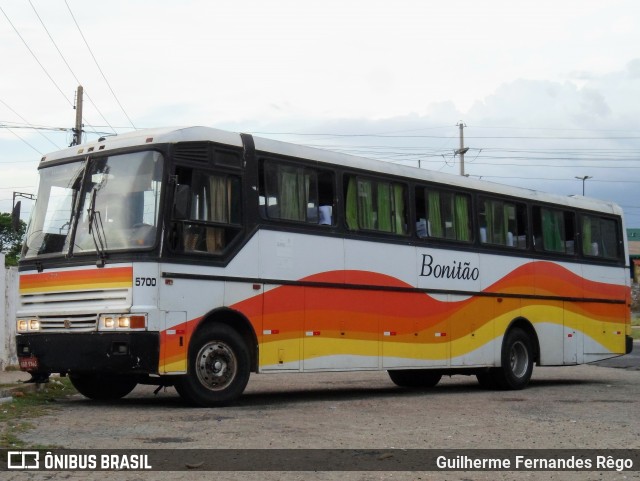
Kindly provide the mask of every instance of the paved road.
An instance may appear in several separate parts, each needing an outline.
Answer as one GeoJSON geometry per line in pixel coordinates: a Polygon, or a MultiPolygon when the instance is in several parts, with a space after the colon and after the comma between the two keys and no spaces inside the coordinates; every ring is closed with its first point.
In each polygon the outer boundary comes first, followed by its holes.
{"type": "Polygon", "coordinates": [[[634,347],[632,353],[619,357],[607,360],[594,363],[594,365],[605,367],[618,368],[632,370],[640,370],[640,341],[636,340],[634,343],[634,347]]]}
{"type": "MultiPolygon", "coordinates": [[[[380,449],[405,448],[458,450],[481,448],[504,449],[596,449],[607,455],[606,449],[640,449],[640,375],[640,342],[636,342],[633,354],[591,365],[535,368],[530,386],[522,391],[493,391],[481,389],[473,377],[457,376],[447,377],[435,388],[423,391],[396,388],[384,372],[281,374],[252,375],[246,394],[234,405],[223,408],[202,409],[184,406],[174,389],[163,390],[154,396],[152,386],[139,386],[122,401],[108,403],[91,402],[78,394],[57,402],[57,408],[47,415],[30,420],[29,426],[16,434],[28,446],[52,446],[64,448],[125,449],[165,448],[168,458],[189,449],[276,449],[380,449]]],[[[593,481],[639,479],[638,472],[406,472],[252,472],[240,471],[217,476],[228,481],[415,481],[419,480],[530,481],[534,480],[593,481]]],[[[116,478],[143,481],[201,480],[214,478],[212,472],[170,472],[155,471],[116,478]]],[[[62,472],[35,472],[29,479],[42,480],[105,481],[114,479],[114,472],[62,472]]],[[[3,477],[8,481],[24,481],[24,472],[3,477]]]]}
{"type": "MultiPolygon", "coordinates": [[[[606,449],[640,448],[640,376],[633,370],[584,365],[580,366],[535,368],[530,386],[522,391],[494,391],[481,389],[474,378],[462,376],[447,377],[435,388],[424,391],[396,388],[384,372],[365,372],[252,375],[246,394],[234,405],[223,408],[202,409],[185,406],[172,388],[153,395],[153,386],[140,386],[120,402],[99,403],[74,395],[57,403],[57,409],[45,416],[31,419],[29,428],[17,433],[26,446],[55,446],[64,448],[127,449],[164,448],[168,456],[185,456],[185,449],[302,449],[477,449],[596,449],[607,455],[606,449]]],[[[236,481],[397,481],[438,480],[511,481],[515,480],[598,481],[638,479],[638,472],[468,472],[464,473],[420,472],[250,472],[225,473],[220,479],[236,481]]],[[[214,479],[213,473],[157,471],[116,478],[143,481],[195,480],[214,479]]],[[[28,479],[102,481],[114,479],[113,472],[43,472],[28,479]]],[[[24,481],[23,472],[2,479],[24,481]]],[[[185,463],[193,461],[189,457],[180,459],[185,463]]]]}

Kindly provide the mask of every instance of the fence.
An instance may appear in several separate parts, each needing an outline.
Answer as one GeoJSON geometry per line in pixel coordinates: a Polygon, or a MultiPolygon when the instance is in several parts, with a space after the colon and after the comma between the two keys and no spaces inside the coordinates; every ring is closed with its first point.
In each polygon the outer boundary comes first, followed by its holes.
{"type": "Polygon", "coordinates": [[[15,343],[16,325],[15,321],[16,315],[16,309],[18,298],[18,272],[16,267],[5,269],[5,255],[0,252],[0,370],[4,370],[11,365],[17,365],[17,357],[15,343]]]}

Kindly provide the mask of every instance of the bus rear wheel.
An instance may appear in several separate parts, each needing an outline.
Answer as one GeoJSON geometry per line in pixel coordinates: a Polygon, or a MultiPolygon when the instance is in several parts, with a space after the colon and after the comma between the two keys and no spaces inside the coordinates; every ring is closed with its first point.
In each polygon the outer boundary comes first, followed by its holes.
{"type": "Polygon", "coordinates": [[[437,385],[443,375],[439,371],[424,369],[418,369],[416,370],[389,370],[388,373],[392,381],[393,382],[400,387],[423,388],[433,387],[437,385]]]}
{"type": "Polygon", "coordinates": [[[214,324],[203,328],[195,335],[191,343],[187,375],[183,376],[176,380],[175,388],[182,398],[192,404],[205,407],[212,407],[228,405],[239,397],[246,387],[250,373],[250,356],[246,344],[238,333],[227,325],[214,324]]]}
{"type": "MultiPolygon", "coordinates": [[[[498,389],[509,390],[520,390],[527,386],[531,378],[534,364],[534,355],[533,342],[529,334],[524,330],[520,328],[513,328],[507,332],[503,342],[501,358],[502,367],[490,369],[491,375],[495,384],[498,389]]],[[[482,386],[483,382],[478,378],[482,386]]],[[[488,382],[483,384],[487,386],[488,382]]]]}
{"type": "Polygon", "coordinates": [[[108,374],[72,373],[68,377],[76,390],[86,397],[95,400],[117,400],[129,394],[137,385],[137,380],[131,376],[121,376],[108,374]]]}

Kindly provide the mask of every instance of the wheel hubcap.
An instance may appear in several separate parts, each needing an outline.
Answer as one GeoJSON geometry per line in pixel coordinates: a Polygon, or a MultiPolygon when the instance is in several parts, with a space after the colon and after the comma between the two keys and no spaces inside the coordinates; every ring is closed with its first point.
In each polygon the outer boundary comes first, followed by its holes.
{"type": "Polygon", "coordinates": [[[227,344],[220,342],[211,342],[204,345],[200,350],[198,354],[196,367],[198,379],[202,385],[208,389],[215,391],[224,389],[229,386],[235,377],[237,368],[237,363],[235,355],[227,344]]]}
{"type": "Polygon", "coordinates": [[[517,341],[519,342],[514,343],[510,351],[510,362],[511,370],[514,376],[518,378],[523,377],[526,373],[528,368],[529,362],[529,358],[528,351],[525,345],[521,341],[517,341]]]}

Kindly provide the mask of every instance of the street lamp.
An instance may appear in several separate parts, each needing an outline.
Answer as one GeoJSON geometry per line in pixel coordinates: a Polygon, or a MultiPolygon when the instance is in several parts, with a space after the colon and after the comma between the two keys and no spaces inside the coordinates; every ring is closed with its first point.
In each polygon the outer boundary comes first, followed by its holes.
{"type": "Polygon", "coordinates": [[[582,194],[584,197],[585,193],[585,184],[586,180],[593,178],[592,176],[585,176],[579,177],[581,176],[575,176],[575,178],[582,181],[582,194]]]}

